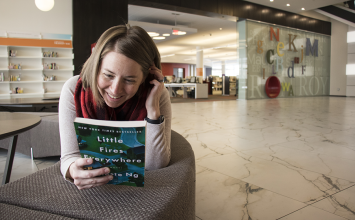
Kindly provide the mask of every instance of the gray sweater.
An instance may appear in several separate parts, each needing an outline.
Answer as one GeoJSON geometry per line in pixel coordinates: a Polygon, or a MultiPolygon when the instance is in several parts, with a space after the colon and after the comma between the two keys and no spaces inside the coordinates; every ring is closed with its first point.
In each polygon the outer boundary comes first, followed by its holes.
{"type": "MultiPolygon", "coordinates": [[[[67,81],[62,88],[59,105],[59,125],[61,145],[61,171],[65,179],[70,165],[76,160],[81,157],[79,151],[75,130],[73,122],[76,116],[76,112],[74,98],[75,87],[79,76],[74,76],[67,81]]],[[[171,124],[171,116],[172,118],[170,98],[167,90],[164,88],[160,100],[160,112],[165,118],[163,123],[159,124],[153,124],[147,123],[146,142],[146,153],[145,160],[146,170],[152,170],[162,168],[167,166],[170,160],[171,124]]]]}

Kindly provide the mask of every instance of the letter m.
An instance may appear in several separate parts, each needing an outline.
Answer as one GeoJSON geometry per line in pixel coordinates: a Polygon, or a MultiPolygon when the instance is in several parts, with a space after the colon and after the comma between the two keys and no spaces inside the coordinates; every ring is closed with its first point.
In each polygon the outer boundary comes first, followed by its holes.
{"type": "Polygon", "coordinates": [[[316,38],[314,41],[313,47],[310,40],[310,38],[306,38],[307,42],[306,40],[306,56],[309,56],[309,52],[310,54],[311,52],[312,56],[318,57],[318,41],[316,38]]]}
{"type": "Polygon", "coordinates": [[[276,41],[279,41],[279,28],[277,28],[277,36],[273,28],[271,26],[270,28],[270,41],[274,40],[273,39],[273,35],[275,37],[276,41]]]}

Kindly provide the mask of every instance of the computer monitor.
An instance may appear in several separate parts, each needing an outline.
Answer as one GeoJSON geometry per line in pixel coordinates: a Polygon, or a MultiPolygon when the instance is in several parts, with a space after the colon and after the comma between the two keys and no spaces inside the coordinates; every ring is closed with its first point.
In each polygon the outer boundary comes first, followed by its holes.
{"type": "Polygon", "coordinates": [[[190,80],[190,83],[196,83],[196,77],[194,76],[192,76],[190,80]]]}

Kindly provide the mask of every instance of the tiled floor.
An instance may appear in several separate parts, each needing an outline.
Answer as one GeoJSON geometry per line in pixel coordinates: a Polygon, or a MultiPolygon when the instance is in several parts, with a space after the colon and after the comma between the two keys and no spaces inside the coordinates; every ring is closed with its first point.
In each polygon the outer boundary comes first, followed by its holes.
{"type": "MultiPolygon", "coordinates": [[[[12,182],[30,174],[34,173],[39,170],[46,168],[54,164],[59,161],[60,157],[52,157],[40,159],[35,159],[32,161],[30,156],[29,156],[19,153],[16,152],[11,175],[10,182],[12,182]]],[[[2,182],[7,155],[7,150],[3,149],[0,148],[0,181],[2,182]]]]}
{"type": "MultiPolygon", "coordinates": [[[[196,187],[196,219],[241,219],[289,219],[293,220],[308,219],[355,219],[355,99],[338,97],[315,97],[311,98],[277,99],[269,100],[204,102],[192,103],[172,103],[173,114],[172,129],[183,135],[191,144],[195,153],[197,178],[196,187]]],[[[11,181],[54,163],[59,158],[52,158],[48,160],[36,160],[33,165],[29,157],[17,154],[11,181]]],[[[6,151],[0,149],[0,172],[3,171],[6,151]]]]}

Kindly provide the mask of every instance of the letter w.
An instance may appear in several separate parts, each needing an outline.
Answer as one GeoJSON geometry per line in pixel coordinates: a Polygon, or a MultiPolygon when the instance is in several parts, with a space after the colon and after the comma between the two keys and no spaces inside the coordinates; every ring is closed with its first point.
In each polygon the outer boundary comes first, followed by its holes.
{"type": "Polygon", "coordinates": [[[280,83],[282,84],[282,88],[284,92],[286,88],[287,91],[289,91],[290,85],[290,83],[280,83]]]}

